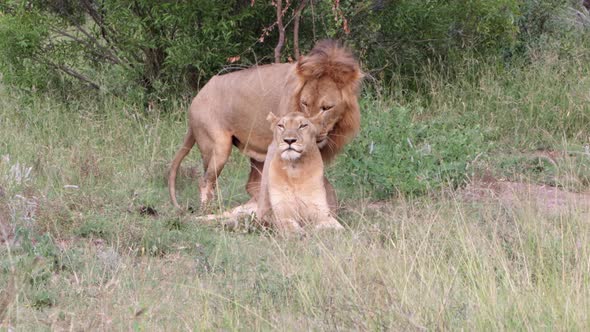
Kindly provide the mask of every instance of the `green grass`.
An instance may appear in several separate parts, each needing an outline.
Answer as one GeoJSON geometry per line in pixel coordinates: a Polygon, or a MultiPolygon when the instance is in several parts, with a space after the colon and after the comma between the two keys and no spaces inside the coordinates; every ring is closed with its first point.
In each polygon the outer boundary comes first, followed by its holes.
{"type": "MultiPolygon", "coordinates": [[[[172,111],[147,113],[120,100],[56,102],[45,96],[31,96],[0,86],[0,224],[16,234],[17,241],[0,246],[0,327],[25,331],[51,329],[100,330],[270,330],[402,330],[441,329],[490,330],[585,330],[589,328],[590,296],[590,216],[571,201],[568,208],[550,213],[534,204],[508,205],[499,200],[464,201],[460,189],[467,181],[487,172],[498,178],[547,184],[581,192],[589,189],[590,159],[583,147],[589,143],[587,91],[589,64],[576,61],[500,70],[486,64],[477,80],[467,78],[450,83],[433,76],[430,90],[420,95],[381,96],[374,92],[363,96],[363,131],[329,170],[329,178],[335,183],[343,206],[339,216],[347,231],[335,234],[314,234],[302,239],[282,239],[263,232],[240,229],[234,232],[195,222],[192,214],[173,210],[166,189],[166,169],[185,132],[185,104],[179,103],[172,111]],[[538,157],[540,149],[559,152],[556,158],[538,157]],[[142,213],[152,207],[158,214],[142,213]],[[388,200],[374,205],[374,198],[388,200]]],[[[248,167],[246,159],[235,153],[220,179],[218,201],[220,209],[247,200],[244,188],[248,167]]],[[[198,199],[197,178],[201,168],[195,151],[184,162],[178,185],[180,203],[196,207],[198,199]]]]}

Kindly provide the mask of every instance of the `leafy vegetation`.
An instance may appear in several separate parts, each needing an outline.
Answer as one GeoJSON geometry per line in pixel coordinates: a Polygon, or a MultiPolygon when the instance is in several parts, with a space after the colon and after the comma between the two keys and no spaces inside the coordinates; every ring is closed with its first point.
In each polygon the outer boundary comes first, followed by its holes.
{"type": "MultiPolygon", "coordinates": [[[[36,91],[52,91],[65,100],[86,92],[87,88],[100,90],[99,96],[124,96],[142,104],[167,101],[182,96],[190,96],[214,74],[257,63],[269,63],[277,41],[277,16],[272,2],[235,0],[222,2],[206,0],[180,2],[164,2],[144,0],[114,1],[31,1],[9,0],[0,5],[0,65],[6,82],[36,91]]],[[[549,33],[560,33],[567,30],[556,17],[567,9],[569,2],[565,0],[539,1],[517,0],[487,1],[376,1],[299,0],[286,2],[283,13],[286,33],[294,37],[286,39],[281,60],[295,59],[299,49],[309,50],[317,39],[328,37],[343,40],[354,49],[370,74],[388,83],[395,79],[404,89],[419,90],[423,75],[431,73],[434,67],[452,77],[460,77],[462,64],[466,58],[485,59],[490,56],[508,59],[523,56],[531,44],[540,41],[549,33]]]]}
{"type": "Polygon", "coordinates": [[[371,197],[384,198],[399,194],[406,195],[421,195],[450,186],[455,187],[463,183],[470,162],[487,150],[481,128],[477,126],[468,127],[463,124],[440,119],[425,121],[416,120],[424,110],[418,109],[413,110],[403,107],[389,107],[375,103],[371,105],[364,105],[363,130],[355,144],[346,150],[345,161],[334,167],[332,171],[347,174],[337,181],[343,185],[347,184],[353,187],[364,186],[371,197]]]}
{"type": "Polygon", "coordinates": [[[9,1],[4,6],[4,13],[0,18],[0,47],[3,51],[1,65],[4,69],[6,81],[28,88],[47,89],[47,73],[55,78],[53,89],[73,88],[82,83],[83,87],[105,90],[107,94],[124,95],[141,100],[142,96],[165,98],[171,94],[179,96],[188,91],[191,84],[195,87],[219,71],[227,58],[246,50],[244,45],[254,44],[259,32],[250,28],[252,24],[260,24],[264,10],[262,5],[250,6],[237,1],[220,2],[203,0],[184,2],[132,1],[71,1],[47,2],[9,1]],[[30,70],[31,64],[43,70],[30,70]]]}

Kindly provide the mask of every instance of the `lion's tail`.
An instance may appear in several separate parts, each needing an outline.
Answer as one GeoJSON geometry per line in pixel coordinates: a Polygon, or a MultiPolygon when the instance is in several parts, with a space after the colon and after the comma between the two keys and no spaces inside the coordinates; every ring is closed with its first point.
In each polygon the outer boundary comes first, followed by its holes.
{"type": "Polygon", "coordinates": [[[181,208],[177,201],[175,192],[176,176],[179,167],[182,161],[191,150],[195,143],[195,139],[190,128],[185,136],[182,147],[176,153],[171,165],[169,174],[168,183],[169,194],[173,205],[177,208],[181,208]]]}

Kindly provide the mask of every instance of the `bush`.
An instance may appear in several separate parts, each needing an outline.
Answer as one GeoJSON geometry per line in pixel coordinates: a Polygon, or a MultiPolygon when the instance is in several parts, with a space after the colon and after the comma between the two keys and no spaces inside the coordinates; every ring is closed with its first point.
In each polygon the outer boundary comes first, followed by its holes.
{"type": "Polygon", "coordinates": [[[363,105],[362,131],[354,143],[348,146],[340,163],[331,170],[334,177],[338,177],[338,183],[351,187],[364,187],[375,198],[385,198],[397,194],[413,196],[424,194],[443,187],[460,185],[465,179],[469,162],[476,158],[477,154],[486,150],[480,128],[476,126],[467,126],[458,121],[428,120],[420,121],[416,119],[424,115],[424,110],[401,107],[384,106],[375,104],[363,105]]]}
{"type": "Polygon", "coordinates": [[[485,0],[463,1],[438,0],[434,1],[418,1],[402,0],[400,1],[373,1],[369,3],[348,2],[347,13],[350,17],[351,34],[347,38],[365,61],[366,67],[380,74],[381,78],[390,79],[395,76],[400,76],[413,79],[417,74],[421,74],[424,66],[433,62],[445,67],[452,67],[456,64],[460,64],[464,56],[499,54],[503,48],[511,47],[517,39],[518,28],[515,22],[519,14],[518,0],[489,1],[485,0]]]}
{"type": "Polygon", "coordinates": [[[136,87],[140,87],[150,100],[185,94],[191,85],[196,88],[221,69],[229,57],[246,53],[259,36],[259,27],[263,26],[270,6],[263,2],[253,5],[238,0],[222,2],[207,0],[184,2],[162,2],[145,0],[109,1],[86,1],[32,2],[25,5],[17,1],[10,1],[0,6],[0,69],[4,74],[6,82],[27,88],[33,87],[44,88],[49,84],[40,84],[50,78],[61,84],[58,88],[79,92],[79,87],[99,89],[126,97],[136,87]]]}
{"type": "Polygon", "coordinates": [[[34,87],[43,89],[48,86],[48,70],[47,66],[37,60],[38,53],[49,33],[43,23],[44,18],[38,11],[32,10],[17,16],[5,15],[0,14],[0,71],[3,75],[4,80],[8,83],[14,84],[23,87],[34,87]]]}
{"type": "MultiPolygon", "coordinates": [[[[10,0],[0,4],[0,67],[7,82],[28,88],[46,89],[55,87],[69,97],[89,86],[108,93],[146,101],[160,100],[191,95],[210,78],[239,56],[239,64],[269,63],[277,40],[276,11],[270,1],[228,1],[198,0],[186,2],[162,2],[146,0],[104,1],[37,1],[25,2],[10,0]]],[[[329,37],[344,40],[357,52],[364,68],[371,74],[387,82],[394,78],[404,82],[403,87],[416,91],[422,88],[421,76],[435,67],[455,78],[460,75],[465,58],[487,58],[501,55],[508,59],[515,55],[523,56],[531,42],[541,42],[548,33],[559,33],[568,28],[554,19],[570,4],[570,0],[537,1],[533,0],[449,0],[418,1],[354,0],[309,1],[301,17],[299,36],[302,52],[309,50],[318,39],[329,37]]],[[[285,2],[285,20],[287,36],[282,59],[294,58],[291,35],[294,31],[293,16],[301,1],[285,2]]]]}

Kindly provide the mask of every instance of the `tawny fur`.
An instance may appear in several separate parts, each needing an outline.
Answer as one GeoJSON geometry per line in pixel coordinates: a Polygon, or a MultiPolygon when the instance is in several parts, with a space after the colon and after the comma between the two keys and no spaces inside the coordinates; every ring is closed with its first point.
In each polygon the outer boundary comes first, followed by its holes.
{"type": "MultiPolygon", "coordinates": [[[[358,132],[360,125],[360,113],[358,103],[359,86],[362,75],[358,63],[350,52],[333,41],[323,41],[317,43],[309,54],[300,58],[296,64],[276,64],[260,66],[212,78],[192,101],[188,116],[188,129],[183,145],[177,153],[171,165],[168,184],[172,204],[179,208],[175,193],[175,183],[177,171],[183,159],[196,142],[203,160],[204,172],[199,184],[202,204],[206,204],[212,199],[217,178],[230,155],[232,145],[250,157],[252,167],[246,190],[255,200],[259,192],[262,168],[272,136],[265,119],[271,111],[280,116],[292,111],[300,111],[311,117],[324,111],[324,125],[320,130],[320,151],[324,162],[330,162],[358,132]],[[300,102],[305,99],[307,107],[300,102]],[[325,106],[333,106],[329,111],[325,106]]],[[[328,200],[335,205],[336,199],[330,183],[324,180],[328,191],[328,200]]],[[[255,202],[250,202],[250,206],[255,206],[255,202]]]]}
{"type": "Polygon", "coordinates": [[[318,130],[323,115],[319,114],[309,120],[299,112],[292,112],[279,119],[273,113],[269,114],[268,119],[273,129],[273,141],[269,148],[262,177],[261,192],[258,200],[257,217],[263,224],[271,225],[282,233],[301,233],[307,227],[318,229],[339,229],[343,228],[333,216],[328,205],[324,183],[324,166],[320,152],[316,142],[318,130]]]}

